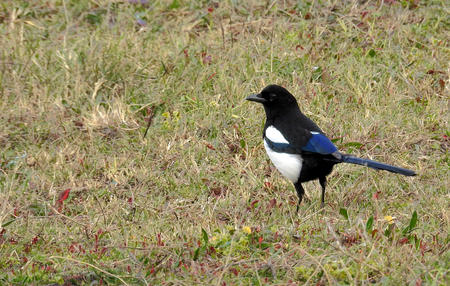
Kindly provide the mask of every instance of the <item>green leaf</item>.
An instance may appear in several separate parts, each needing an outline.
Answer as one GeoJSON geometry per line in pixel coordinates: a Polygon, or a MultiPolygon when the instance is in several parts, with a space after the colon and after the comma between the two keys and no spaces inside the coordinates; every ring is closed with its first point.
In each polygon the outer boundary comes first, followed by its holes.
{"type": "Polygon", "coordinates": [[[173,0],[171,4],[168,7],[169,10],[176,9],[180,7],[181,5],[179,1],[177,0],[173,0]]]}
{"type": "Polygon", "coordinates": [[[195,251],[194,253],[193,260],[196,261],[198,259],[200,251],[200,247],[198,247],[195,251]]]}
{"type": "Polygon", "coordinates": [[[245,140],[243,138],[242,140],[241,138],[240,143],[241,148],[245,148],[246,144],[245,140]]]}
{"type": "Polygon", "coordinates": [[[207,232],[202,228],[202,237],[204,241],[205,245],[207,245],[209,240],[207,232]]]}
{"type": "Polygon", "coordinates": [[[390,224],[390,226],[389,224],[384,233],[384,234],[386,237],[390,237],[391,234],[394,228],[394,224],[390,224]]]}
{"type": "Polygon", "coordinates": [[[85,17],[88,23],[92,25],[96,25],[101,24],[103,19],[103,15],[106,14],[106,10],[104,9],[98,9],[96,10],[95,10],[86,15],[85,17]]]}
{"type": "Polygon", "coordinates": [[[346,209],[344,208],[340,208],[339,213],[347,220],[349,220],[348,215],[348,213],[346,209]]]}
{"type": "Polygon", "coordinates": [[[417,224],[418,216],[416,211],[414,211],[410,220],[410,222],[408,226],[403,229],[402,234],[405,236],[413,231],[417,224]]]}
{"type": "Polygon", "coordinates": [[[358,142],[348,142],[343,145],[345,147],[351,147],[360,148],[364,145],[362,143],[358,142]]]}
{"type": "Polygon", "coordinates": [[[417,223],[418,215],[417,217],[417,213],[418,212],[414,211],[411,218],[409,226],[410,231],[412,231],[415,227],[417,223]]]}
{"type": "Polygon", "coordinates": [[[13,219],[1,225],[2,228],[4,228],[14,222],[16,219],[13,219]]]}
{"type": "Polygon", "coordinates": [[[366,230],[368,233],[372,233],[372,230],[374,219],[372,215],[367,221],[366,226],[366,230]]]}
{"type": "Polygon", "coordinates": [[[368,53],[367,55],[370,57],[374,57],[376,54],[375,50],[371,49],[368,53]]]}
{"type": "Polygon", "coordinates": [[[332,143],[342,142],[342,137],[337,137],[339,138],[329,139],[333,142],[332,143]]]}
{"type": "Polygon", "coordinates": [[[266,249],[270,247],[272,245],[269,243],[263,242],[257,247],[260,247],[262,249],[266,249]]]}

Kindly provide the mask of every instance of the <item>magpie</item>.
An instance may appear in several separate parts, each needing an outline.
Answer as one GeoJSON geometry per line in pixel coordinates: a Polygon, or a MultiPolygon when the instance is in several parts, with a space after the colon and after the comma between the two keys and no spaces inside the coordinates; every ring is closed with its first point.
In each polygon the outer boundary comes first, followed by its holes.
{"type": "Polygon", "coordinates": [[[341,153],[320,128],[310,119],[302,113],[294,96],[286,89],[277,85],[269,85],[258,94],[249,95],[246,100],[257,102],[263,105],[266,115],[266,120],[263,132],[264,147],[270,159],[280,173],[294,184],[298,197],[297,212],[302,201],[304,190],[301,183],[318,179],[322,189],[321,200],[321,205],[323,208],[325,197],[325,190],[327,181],[326,176],[330,174],[335,164],[342,163],[351,163],[366,166],[378,170],[383,170],[408,176],[416,176],[414,171],[390,165],[341,153]]]}

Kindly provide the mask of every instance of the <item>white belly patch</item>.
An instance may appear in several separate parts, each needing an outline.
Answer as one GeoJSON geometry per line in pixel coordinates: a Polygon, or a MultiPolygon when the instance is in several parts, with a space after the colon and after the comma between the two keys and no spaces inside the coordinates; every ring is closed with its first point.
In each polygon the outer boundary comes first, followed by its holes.
{"type": "Polygon", "coordinates": [[[276,152],[270,149],[265,139],[264,141],[264,145],[267,153],[272,162],[281,174],[290,180],[291,182],[296,183],[299,177],[301,171],[302,165],[302,161],[303,161],[301,156],[297,154],[281,153],[276,152]]]}

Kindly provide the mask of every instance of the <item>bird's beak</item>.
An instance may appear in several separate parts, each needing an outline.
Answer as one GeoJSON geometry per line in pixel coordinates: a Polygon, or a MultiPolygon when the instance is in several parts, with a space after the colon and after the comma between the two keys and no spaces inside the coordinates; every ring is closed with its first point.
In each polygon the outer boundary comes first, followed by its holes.
{"type": "Polygon", "coordinates": [[[253,101],[261,103],[264,103],[268,101],[265,98],[261,97],[261,94],[253,94],[249,96],[246,99],[246,100],[253,101]]]}

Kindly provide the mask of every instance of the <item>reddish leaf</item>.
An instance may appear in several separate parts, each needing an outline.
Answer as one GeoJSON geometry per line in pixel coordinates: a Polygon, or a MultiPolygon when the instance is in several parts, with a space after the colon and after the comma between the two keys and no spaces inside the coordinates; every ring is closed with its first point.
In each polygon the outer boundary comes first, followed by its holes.
{"type": "Polygon", "coordinates": [[[270,200],[269,203],[269,209],[274,208],[272,207],[276,206],[277,201],[276,200],[275,198],[274,198],[270,200]]]}
{"type": "Polygon", "coordinates": [[[75,247],[76,243],[72,243],[69,247],[69,249],[68,247],[69,252],[73,253],[77,250],[76,249],[75,247]]]}
{"type": "Polygon", "coordinates": [[[376,191],[373,195],[373,199],[375,200],[379,199],[379,195],[381,192],[380,191],[376,191]]]}
{"type": "Polygon", "coordinates": [[[50,265],[47,265],[43,267],[43,270],[47,272],[49,272],[53,270],[50,265]]]}
{"type": "Polygon", "coordinates": [[[231,273],[232,272],[235,276],[238,276],[239,272],[236,268],[231,268],[229,269],[231,273]]]}
{"type": "Polygon", "coordinates": [[[66,190],[60,193],[59,197],[58,202],[62,203],[64,201],[68,198],[70,193],[70,189],[66,189],[66,190]]]}
{"type": "Polygon", "coordinates": [[[378,231],[379,230],[375,229],[372,231],[372,237],[374,237],[378,231]]]}
{"type": "Polygon", "coordinates": [[[405,237],[401,239],[397,242],[402,245],[403,245],[409,242],[409,239],[405,237]]]}
{"type": "Polygon", "coordinates": [[[210,7],[208,9],[209,14],[210,12],[211,14],[214,10],[214,8],[210,7]]]}
{"type": "Polygon", "coordinates": [[[344,245],[348,247],[353,245],[353,244],[357,243],[359,239],[354,235],[350,234],[348,234],[344,233],[343,235],[342,242],[344,245]]]}
{"type": "Polygon", "coordinates": [[[220,186],[216,186],[211,188],[210,189],[210,195],[214,196],[214,197],[218,198],[224,195],[224,193],[227,189],[224,187],[220,186]]]}
{"type": "Polygon", "coordinates": [[[209,143],[207,143],[205,144],[208,149],[213,150],[217,150],[209,143]]]}
{"type": "Polygon", "coordinates": [[[216,72],[215,72],[209,76],[208,79],[209,80],[211,80],[216,74],[216,72]]]}
{"type": "Polygon", "coordinates": [[[209,255],[217,253],[216,252],[216,250],[214,246],[210,246],[207,252],[209,255]]]}
{"type": "Polygon", "coordinates": [[[4,227],[0,232],[0,243],[1,245],[4,241],[4,234],[6,233],[6,229],[4,227]]]}
{"type": "Polygon", "coordinates": [[[429,75],[438,74],[445,74],[445,72],[436,70],[428,70],[426,74],[431,74],[429,75]]]}
{"type": "Polygon", "coordinates": [[[269,182],[264,182],[264,187],[268,189],[272,189],[272,184],[269,182]]]}
{"type": "Polygon", "coordinates": [[[74,120],[73,122],[76,127],[83,127],[84,125],[84,123],[83,122],[78,120],[74,120]]]}
{"type": "Polygon", "coordinates": [[[161,233],[158,233],[157,236],[157,245],[160,246],[164,246],[164,242],[163,244],[161,237],[161,233]]]}
{"type": "Polygon", "coordinates": [[[424,256],[424,254],[427,250],[427,248],[426,244],[422,241],[420,241],[420,246],[419,246],[421,253],[422,256],[424,256]]]}
{"type": "Polygon", "coordinates": [[[440,79],[439,80],[439,84],[441,89],[444,89],[445,87],[445,82],[442,78],[440,79]]]}
{"type": "Polygon", "coordinates": [[[38,236],[35,236],[32,240],[32,245],[36,244],[38,241],[38,236]]]}

